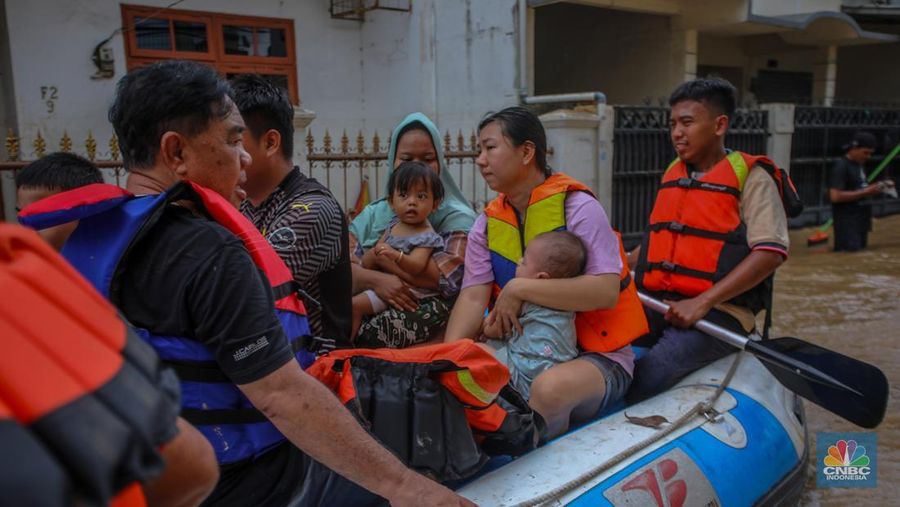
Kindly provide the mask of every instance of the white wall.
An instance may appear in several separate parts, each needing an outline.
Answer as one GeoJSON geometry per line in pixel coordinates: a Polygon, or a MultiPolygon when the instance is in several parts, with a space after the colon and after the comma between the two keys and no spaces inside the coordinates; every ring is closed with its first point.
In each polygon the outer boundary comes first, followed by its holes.
{"type": "MultiPolygon", "coordinates": [[[[486,110],[515,103],[516,45],[513,11],[515,0],[476,1],[470,0],[414,1],[412,13],[377,11],[368,14],[366,23],[330,19],[327,1],[225,0],[188,0],[175,8],[294,19],[301,104],[317,113],[312,129],[387,129],[409,111],[422,109],[433,116],[442,128],[470,128],[486,110]]],[[[73,136],[93,129],[95,137],[107,140],[111,131],[104,117],[116,83],[125,71],[125,50],[122,34],[110,41],[116,61],[116,77],[109,80],[90,80],[94,70],[89,58],[94,46],[122,24],[119,2],[108,0],[8,0],[6,4],[17,95],[17,113],[22,134],[30,138],[39,128],[45,136],[57,140],[67,128],[73,136]],[[58,96],[50,113],[40,87],[56,86],[58,96]]],[[[165,6],[171,0],[139,0],[135,4],[165,6]]]]}
{"type": "MultiPolygon", "coordinates": [[[[890,43],[842,47],[838,49],[838,55],[836,91],[836,98],[858,101],[900,103],[900,68],[897,64],[900,60],[900,43],[890,43]]],[[[875,26],[865,26],[865,29],[888,33],[900,34],[900,28],[893,26],[875,26]]]]}
{"type": "MultiPolygon", "coordinates": [[[[516,0],[414,0],[412,12],[372,11],[364,23],[330,18],[327,0],[187,0],[174,8],[179,9],[294,19],[300,106],[317,114],[310,127],[319,145],[326,128],[336,140],[345,129],[352,140],[361,130],[368,141],[377,129],[384,146],[394,125],[409,112],[421,110],[433,118],[443,132],[462,130],[467,138],[485,112],[517,103],[517,67],[516,0]]],[[[57,150],[64,131],[72,137],[76,151],[83,152],[84,140],[90,130],[98,143],[98,158],[107,158],[112,129],[105,117],[117,83],[127,68],[123,34],[118,34],[108,43],[115,57],[115,78],[93,80],[94,68],[89,58],[95,46],[123,24],[118,0],[5,0],[15,96],[14,124],[23,140],[22,159],[34,159],[31,143],[38,130],[48,142],[47,151],[57,150]]],[[[360,176],[347,176],[349,200],[355,199],[360,176]]],[[[134,0],[137,5],[164,7],[172,0],[134,0]]],[[[296,145],[297,161],[303,160],[305,144],[296,145]]]]}
{"type": "Polygon", "coordinates": [[[769,16],[779,16],[790,15],[800,13],[810,13],[822,11],[831,11],[840,12],[841,4],[841,0],[751,0],[751,9],[754,14],[769,16]]]}

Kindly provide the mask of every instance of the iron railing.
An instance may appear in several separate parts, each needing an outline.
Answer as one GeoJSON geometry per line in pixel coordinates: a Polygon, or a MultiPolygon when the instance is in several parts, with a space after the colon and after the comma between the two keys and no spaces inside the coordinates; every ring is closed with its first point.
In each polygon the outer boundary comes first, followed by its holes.
{"type": "MultiPolygon", "coordinates": [[[[361,132],[355,137],[355,145],[351,146],[350,140],[345,131],[335,147],[330,134],[326,130],[320,146],[316,146],[316,140],[311,131],[306,136],[307,157],[307,175],[314,177],[329,188],[340,203],[351,215],[363,185],[367,185],[369,194],[372,201],[384,196],[388,171],[387,154],[388,146],[376,132],[368,144],[361,132]]],[[[459,131],[454,140],[447,131],[443,139],[445,165],[474,209],[479,212],[496,194],[487,187],[474,162],[478,155],[475,136],[473,132],[467,138],[459,131]]]]}
{"type": "MultiPolygon", "coordinates": [[[[5,140],[6,162],[0,162],[0,220],[16,221],[14,208],[15,194],[14,178],[16,171],[56,149],[49,146],[39,130],[32,141],[26,146],[13,130],[9,129],[5,140]]],[[[81,147],[76,149],[75,142],[65,131],[57,144],[59,152],[75,152],[92,161],[101,171],[106,182],[123,186],[125,182],[125,173],[116,136],[112,135],[106,144],[109,150],[99,150],[97,141],[89,130],[81,147]]]]}
{"type": "MultiPolygon", "coordinates": [[[[669,135],[669,107],[615,106],[612,203],[611,218],[613,227],[622,233],[626,248],[631,248],[637,244],[646,227],[663,172],[676,156],[669,135]]],[[[768,115],[764,110],[738,110],[732,119],[726,140],[726,147],[761,155],[766,152],[768,115]]]]}
{"type": "MultiPolygon", "coordinates": [[[[794,113],[794,131],[792,139],[790,172],[805,207],[804,214],[790,221],[792,226],[805,226],[824,222],[830,215],[830,203],[827,197],[827,180],[829,168],[844,154],[843,147],[849,143],[857,130],[865,130],[875,135],[880,145],[868,165],[870,170],[883,159],[885,153],[900,141],[900,109],[805,106],[797,106],[794,113]]],[[[895,200],[876,199],[872,208],[876,215],[900,212],[900,204],[895,200]]],[[[897,176],[889,167],[886,171],[897,180],[897,176]]]]}

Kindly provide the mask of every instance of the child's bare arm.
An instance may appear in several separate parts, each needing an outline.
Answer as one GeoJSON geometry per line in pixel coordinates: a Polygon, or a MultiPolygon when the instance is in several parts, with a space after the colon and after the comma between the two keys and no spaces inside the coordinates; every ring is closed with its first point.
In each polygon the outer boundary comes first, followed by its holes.
{"type": "Polygon", "coordinates": [[[384,248],[379,250],[378,257],[378,268],[382,271],[394,274],[402,278],[404,274],[406,275],[415,276],[423,272],[427,266],[432,252],[432,248],[420,247],[416,248],[409,254],[401,254],[401,251],[395,249],[385,244],[384,248]]]}
{"type": "Polygon", "coordinates": [[[397,264],[406,272],[414,276],[423,272],[431,259],[433,248],[427,247],[416,247],[409,254],[400,256],[397,261],[397,264]]]}

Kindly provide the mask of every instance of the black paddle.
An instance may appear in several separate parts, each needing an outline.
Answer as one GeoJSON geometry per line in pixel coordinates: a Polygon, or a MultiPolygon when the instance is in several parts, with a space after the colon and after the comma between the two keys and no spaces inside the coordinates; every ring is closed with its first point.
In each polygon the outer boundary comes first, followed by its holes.
{"type": "MultiPolygon", "coordinates": [[[[755,341],[704,320],[699,320],[694,327],[737,348],[753,354],[784,386],[806,399],[864,428],[874,428],[883,420],[888,398],[888,383],[885,376],[877,367],[793,337],[786,337],[762,341],[755,341]]],[[[669,310],[669,305],[643,294],[639,294],[642,304],[664,315],[669,310]]]]}

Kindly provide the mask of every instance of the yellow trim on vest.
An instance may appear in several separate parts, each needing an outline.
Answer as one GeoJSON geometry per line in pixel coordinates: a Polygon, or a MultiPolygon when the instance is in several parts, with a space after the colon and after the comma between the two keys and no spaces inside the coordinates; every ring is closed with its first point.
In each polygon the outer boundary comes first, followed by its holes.
{"type": "Polygon", "coordinates": [[[466,390],[468,392],[484,404],[490,404],[495,398],[497,394],[486,391],[479,385],[472,375],[470,369],[465,369],[457,371],[457,377],[460,383],[466,390]]]}
{"type": "Polygon", "coordinates": [[[668,166],[666,170],[664,171],[663,176],[664,177],[671,170],[675,167],[681,162],[680,158],[676,157],[668,166]]]}
{"type": "Polygon", "coordinates": [[[726,156],[729,161],[734,172],[738,180],[738,190],[742,190],[750,170],[745,161],[742,154],[737,151],[733,151],[726,156]]]}
{"type": "Polygon", "coordinates": [[[514,263],[516,263],[522,258],[521,242],[518,229],[504,221],[493,217],[487,217],[487,229],[488,249],[504,257],[514,263]]]}
{"type": "Polygon", "coordinates": [[[526,246],[538,235],[542,233],[555,230],[566,225],[565,214],[565,200],[567,196],[567,192],[563,192],[551,195],[537,202],[532,204],[528,207],[524,229],[524,239],[526,246]]]}

